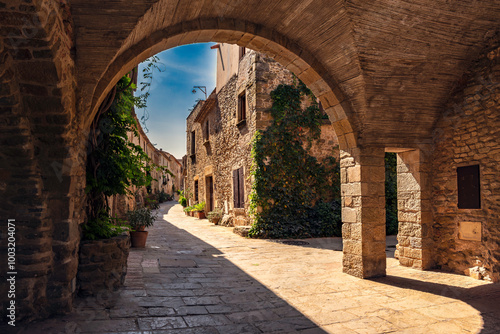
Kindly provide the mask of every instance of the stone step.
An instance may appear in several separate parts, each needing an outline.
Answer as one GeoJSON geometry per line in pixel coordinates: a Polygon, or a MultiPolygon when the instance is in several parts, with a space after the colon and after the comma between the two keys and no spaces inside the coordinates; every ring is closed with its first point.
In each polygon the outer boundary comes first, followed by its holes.
{"type": "Polygon", "coordinates": [[[237,226],[233,228],[233,233],[237,234],[243,237],[247,237],[249,232],[251,228],[251,226],[237,226]]]}

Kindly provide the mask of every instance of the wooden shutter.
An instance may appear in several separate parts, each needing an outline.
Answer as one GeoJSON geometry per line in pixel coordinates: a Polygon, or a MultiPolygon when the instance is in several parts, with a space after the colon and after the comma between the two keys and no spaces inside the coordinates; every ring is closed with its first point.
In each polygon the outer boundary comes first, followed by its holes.
{"type": "Polygon", "coordinates": [[[238,179],[238,170],[233,170],[233,207],[236,208],[238,207],[239,199],[238,179]]]}
{"type": "Polygon", "coordinates": [[[243,172],[243,168],[239,168],[241,169],[238,169],[238,173],[239,183],[238,181],[239,189],[239,206],[237,207],[243,208],[244,206],[244,181],[243,172]]]}

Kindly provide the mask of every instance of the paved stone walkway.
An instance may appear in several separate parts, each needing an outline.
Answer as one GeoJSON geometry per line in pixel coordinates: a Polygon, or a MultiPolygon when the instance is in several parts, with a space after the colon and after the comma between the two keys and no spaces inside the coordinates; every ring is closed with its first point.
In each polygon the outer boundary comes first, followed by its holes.
{"type": "Polygon", "coordinates": [[[136,333],[175,334],[308,333],[500,333],[500,284],[490,284],[464,276],[429,271],[424,272],[401,267],[393,258],[388,258],[388,277],[371,280],[362,280],[341,273],[342,254],[339,238],[307,239],[309,245],[297,246],[262,240],[245,239],[232,233],[230,228],[215,226],[206,221],[184,216],[180,206],[169,203],[162,205],[163,220],[157,222],[150,232],[146,249],[132,249],[129,258],[129,268],[124,288],[116,293],[78,300],[74,313],[32,324],[20,333],[136,333]]]}

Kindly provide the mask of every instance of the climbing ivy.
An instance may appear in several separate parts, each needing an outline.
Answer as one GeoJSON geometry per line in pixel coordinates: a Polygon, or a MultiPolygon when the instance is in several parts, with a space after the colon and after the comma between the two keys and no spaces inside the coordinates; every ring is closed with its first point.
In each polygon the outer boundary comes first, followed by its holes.
{"type": "Polygon", "coordinates": [[[116,222],[109,216],[109,206],[107,200],[108,196],[131,194],[130,186],[150,186],[152,179],[150,171],[154,168],[169,172],[165,168],[155,165],[139,145],[134,144],[128,140],[128,134],[131,133],[138,138],[137,124],[133,110],[135,106],[141,105],[141,99],[132,95],[135,87],[130,77],[124,76],[120,80],[111,94],[108,98],[109,102],[108,107],[101,107],[99,113],[94,120],[89,138],[89,150],[86,171],[87,215],[88,221],[83,227],[84,239],[93,239],[108,238],[122,232],[112,223],[116,222]]]}
{"type": "Polygon", "coordinates": [[[254,180],[250,197],[250,210],[255,220],[248,236],[268,238],[295,238],[333,236],[341,236],[339,167],[333,154],[320,162],[310,152],[313,141],[319,139],[323,115],[312,92],[301,82],[295,82],[291,85],[279,85],[271,94],[273,104],[270,111],[273,118],[272,124],[264,131],[255,133],[252,149],[253,164],[251,173],[254,180]],[[307,108],[301,107],[308,98],[307,108]]]}

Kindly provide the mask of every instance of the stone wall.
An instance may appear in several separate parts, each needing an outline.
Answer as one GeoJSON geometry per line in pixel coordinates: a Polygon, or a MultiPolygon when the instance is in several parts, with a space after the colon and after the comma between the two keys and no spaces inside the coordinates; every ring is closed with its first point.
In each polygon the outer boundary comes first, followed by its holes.
{"type": "MultiPolygon", "coordinates": [[[[199,202],[206,201],[206,176],[212,176],[215,184],[214,194],[215,206],[234,216],[233,221],[235,225],[247,225],[251,223],[248,214],[250,202],[249,197],[252,187],[250,169],[252,164],[251,151],[253,137],[257,129],[264,130],[270,125],[272,120],[269,109],[273,106],[270,94],[279,84],[291,84],[293,80],[292,74],[273,59],[251,50],[240,60],[238,73],[227,81],[216,96],[214,92],[207,100],[215,99],[216,103],[208,112],[203,109],[213,102],[199,102],[187,119],[187,138],[188,158],[186,194],[190,195],[191,203],[195,204],[194,183],[198,179],[199,202]],[[232,171],[242,167],[244,171],[245,189],[244,188],[245,207],[234,211],[232,171]],[[237,107],[238,95],[246,89],[247,105],[247,123],[243,126],[237,126],[237,107]],[[196,136],[196,146],[195,162],[189,157],[191,145],[191,133],[194,129],[196,136]],[[207,119],[210,125],[210,134],[207,142],[204,133],[207,119]],[[201,113],[207,116],[199,117],[201,113]],[[199,118],[203,120],[195,122],[199,118]]],[[[334,152],[334,148],[338,142],[333,127],[328,120],[321,127],[322,131],[321,138],[313,143],[312,149],[313,155],[320,160],[334,152]]]]}
{"type": "Polygon", "coordinates": [[[130,246],[130,238],[128,232],[113,238],[93,241],[82,241],[80,245],[78,273],[77,278],[77,293],[82,296],[95,295],[102,291],[115,291],[124,283],[127,270],[127,262],[130,246]]]}
{"type": "Polygon", "coordinates": [[[455,95],[445,110],[435,132],[435,152],[433,162],[433,201],[434,221],[433,230],[436,247],[435,257],[436,262],[441,268],[455,272],[470,274],[477,277],[481,276],[497,281],[500,277],[500,218],[498,214],[500,208],[500,47],[484,54],[475,62],[465,78],[463,87],[455,95]],[[481,209],[459,209],[457,205],[458,198],[457,183],[457,166],[480,165],[480,175],[481,209]],[[478,241],[466,240],[460,227],[465,222],[477,222],[478,241]]]}
{"type": "MultiPolygon", "coordinates": [[[[16,236],[17,262],[16,295],[17,321],[45,317],[51,314],[69,311],[72,305],[78,263],[79,225],[84,220],[85,135],[76,118],[74,65],[71,53],[73,40],[70,11],[66,1],[46,1],[42,2],[22,1],[10,1],[1,4],[0,9],[2,35],[0,39],[0,74],[2,83],[0,90],[0,113],[2,117],[0,148],[0,188],[2,200],[1,217],[16,219],[16,236]]],[[[3,232],[0,237],[2,251],[6,245],[3,232]]],[[[1,284],[0,291],[5,297],[4,284],[1,284]]],[[[7,309],[1,305],[0,316],[7,309]]]]}
{"type": "Polygon", "coordinates": [[[251,70],[259,59],[257,52],[247,52],[240,63],[238,75],[233,76],[218,93],[210,96],[216,99],[216,104],[201,124],[193,121],[202,109],[202,103],[198,104],[187,120],[187,138],[188,158],[186,194],[190,195],[191,203],[195,203],[194,188],[194,181],[198,180],[199,186],[199,202],[206,200],[206,176],[212,176],[215,186],[214,193],[215,207],[231,213],[233,208],[232,172],[236,169],[243,167],[246,182],[244,191],[245,195],[245,207],[248,208],[249,203],[248,196],[252,187],[249,180],[251,161],[251,142],[255,131],[256,111],[256,88],[255,71],[251,70]],[[237,127],[237,104],[239,92],[246,89],[247,102],[247,120],[246,125],[237,127]],[[196,164],[190,159],[191,133],[194,129],[196,136],[196,164]],[[203,133],[206,120],[210,123],[210,132],[209,141],[207,142],[203,133]]]}

